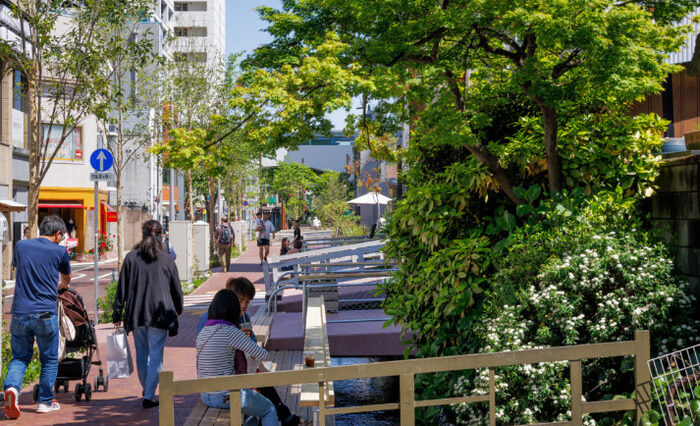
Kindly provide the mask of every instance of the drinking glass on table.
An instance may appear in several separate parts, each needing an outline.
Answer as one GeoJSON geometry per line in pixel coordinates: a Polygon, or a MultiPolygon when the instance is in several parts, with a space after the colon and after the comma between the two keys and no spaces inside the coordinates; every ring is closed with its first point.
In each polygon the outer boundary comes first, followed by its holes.
{"type": "Polygon", "coordinates": [[[240,326],[240,330],[250,337],[251,336],[252,328],[252,323],[250,322],[241,322],[239,328],[240,326]]]}
{"type": "Polygon", "coordinates": [[[307,367],[314,367],[315,362],[314,353],[315,352],[311,351],[308,350],[303,352],[304,359],[306,368],[307,367]]]}

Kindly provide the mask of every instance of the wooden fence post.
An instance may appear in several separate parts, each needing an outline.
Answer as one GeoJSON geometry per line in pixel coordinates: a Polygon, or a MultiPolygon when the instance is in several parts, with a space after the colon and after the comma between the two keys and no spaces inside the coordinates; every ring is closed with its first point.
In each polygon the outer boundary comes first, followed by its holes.
{"type": "Polygon", "coordinates": [[[241,400],[241,390],[231,390],[229,394],[230,410],[230,426],[240,426],[242,423],[241,400]]]}
{"type": "Polygon", "coordinates": [[[413,426],[415,423],[415,386],[414,382],[415,378],[413,373],[400,375],[400,398],[399,402],[400,408],[400,422],[401,426],[413,426]]]}
{"type": "Polygon", "coordinates": [[[571,416],[573,424],[582,424],[583,411],[582,406],[582,371],[581,360],[572,360],[570,363],[570,381],[571,403],[571,416]]]}
{"type": "Polygon", "coordinates": [[[489,369],[489,426],[496,426],[496,413],[495,382],[495,370],[492,366],[489,369]]]}
{"type": "Polygon", "coordinates": [[[174,395],[173,391],[174,385],[174,373],[171,371],[161,371],[159,374],[160,398],[159,411],[159,424],[162,426],[169,426],[174,425],[174,395]]]}
{"type": "Polygon", "coordinates": [[[650,358],[650,335],[648,330],[639,330],[635,332],[635,345],[636,349],[635,358],[635,390],[636,418],[638,425],[643,413],[651,409],[651,402],[650,373],[648,367],[648,362],[650,358]]]}

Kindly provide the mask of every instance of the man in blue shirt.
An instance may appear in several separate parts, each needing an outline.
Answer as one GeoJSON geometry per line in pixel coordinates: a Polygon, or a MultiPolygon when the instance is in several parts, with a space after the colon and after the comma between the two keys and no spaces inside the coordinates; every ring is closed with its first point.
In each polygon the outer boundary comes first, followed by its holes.
{"type": "Polygon", "coordinates": [[[67,234],[66,225],[59,216],[46,216],[39,226],[39,238],[19,241],[16,245],[12,264],[16,269],[16,281],[12,307],[11,336],[12,359],[9,364],[4,385],[5,406],[4,411],[7,418],[16,419],[20,414],[20,407],[18,401],[24,375],[32,356],[35,337],[39,352],[41,367],[37,413],[43,413],[58,410],[61,406],[54,400],[53,386],[57,376],[59,328],[57,309],[58,290],[69,286],[71,275],[70,260],[65,248],[58,245],[67,234]]]}

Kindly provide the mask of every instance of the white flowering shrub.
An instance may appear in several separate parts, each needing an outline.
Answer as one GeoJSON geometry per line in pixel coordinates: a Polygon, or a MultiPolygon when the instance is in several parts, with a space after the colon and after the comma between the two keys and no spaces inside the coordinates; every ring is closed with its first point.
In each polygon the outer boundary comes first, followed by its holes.
{"type": "MultiPolygon", "coordinates": [[[[573,243],[561,252],[549,252],[554,246],[561,250],[561,243],[534,247],[532,241],[540,241],[543,235],[529,235],[522,238],[523,247],[546,254],[536,274],[522,284],[514,283],[510,291],[492,290],[490,303],[482,320],[473,331],[481,343],[481,352],[499,352],[534,348],[627,340],[633,339],[635,330],[650,330],[652,340],[652,356],[700,342],[699,323],[692,319],[695,300],[688,292],[688,284],[679,278],[665,245],[655,242],[645,233],[634,229],[606,232],[604,228],[589,228],[588,224],[572,221],[566,231],[552,238],[573,243]]],[[[496,369],[497,411],[498,423],[507,424],[570,420],[569,363],[542,363],[496,369]]],[[[629,394],[633,389],[633,358],[583,361],[584,395],[588,400],[599,400],[629,394]]],[[[455,390],[458,395],[473,395],[488,390],[488,372],[475,372],[456,381],[455,390]]],[[[458,424],[479,424],[486,420],[485,408],[463,404],[454,408],[458,424]]],[[[520,268],[517,249],[501,263],[505,267],[520,268]]],[[[592,418],[587,418],[587,423],[596,424],[592,418]]]]}

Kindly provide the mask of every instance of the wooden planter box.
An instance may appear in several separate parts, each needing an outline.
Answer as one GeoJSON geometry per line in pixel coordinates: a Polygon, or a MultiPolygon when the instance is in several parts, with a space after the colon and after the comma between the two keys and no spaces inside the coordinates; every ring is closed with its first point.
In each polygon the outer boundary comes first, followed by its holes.
{"type": "Polygon", "coordinates": [[[696,132],[685,133],[684,136],[687,151],[688,150],[700,150],[700,131],[694,131],[696,132]]]}

